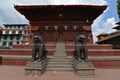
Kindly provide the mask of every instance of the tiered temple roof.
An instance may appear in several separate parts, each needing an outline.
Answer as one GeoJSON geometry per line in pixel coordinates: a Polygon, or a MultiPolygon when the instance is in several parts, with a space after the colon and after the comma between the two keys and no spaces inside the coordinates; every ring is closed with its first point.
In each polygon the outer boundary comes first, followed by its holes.
{"type": "Polygon", "coordinates": [[[56,21],[60,20],[64,21],[62,20],[67,21],[92,21],[98,17],[99,15],[103,13],[103,10],[105,10],[107,6],[105,5],[101,6],[85,5],[26,5],[28,6],[24,5],[25,6],[21,5],[17,5],[16,4],[15,9],[18,11],[22,14],[26,16],[25,17],[29,20],[33,22],[46,21],[56,21]],[[37,16],[39,13],[39,17],[37,16]]]}

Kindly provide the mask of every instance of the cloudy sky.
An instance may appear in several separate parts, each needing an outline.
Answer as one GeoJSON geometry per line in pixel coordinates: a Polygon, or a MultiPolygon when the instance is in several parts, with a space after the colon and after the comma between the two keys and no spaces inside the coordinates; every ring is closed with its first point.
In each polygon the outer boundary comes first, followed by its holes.
{"type": "Polygon", "coordinates": [[[24,24],[28,23],[28,19],[27,21],[24,16],[20,14],[14,9],[14,5],[19,5],[17,4],[22,5],[48,5],[46,4],[53,5],[62,5],[60,4],[69,5],[75,4],[77,5],[84,4],[88,5],[86,4],[91,5],[108,5],[108,7],[104,12],[104,13],[97,18],[92,25],[92,29],[94,37],[94,41],[98,40],[96,38],[96,37],[98,34],[103,33],[109,33],[115,31],[110,28],[114,27],[115,22],[118,22],[119,21],[117,13],[116,4],[117,6],[117,0],[0,0],[0,24],[2,27],[2,24],[15,24],[13,23],[20,24],[24,24]]]}

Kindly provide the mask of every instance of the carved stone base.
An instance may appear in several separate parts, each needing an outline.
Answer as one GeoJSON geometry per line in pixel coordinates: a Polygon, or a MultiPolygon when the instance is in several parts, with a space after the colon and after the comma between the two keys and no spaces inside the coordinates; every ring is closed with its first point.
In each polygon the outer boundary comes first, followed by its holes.
{"type": "Polygon", "coordinates": [[[95,68],[91,62],[78,62],[74,57],[73,60],[73,65],[76,73],[81,77],[95,77],[95,68]]]}
{"type": "Polygon", "coordinates": [[[47,58],[45,59],[40,62],[35,61],[33,62],[28,62],[25,68],[25,74],[28,75],[41,75],[46,69],[47,64],[48,60],[47,58]]]}

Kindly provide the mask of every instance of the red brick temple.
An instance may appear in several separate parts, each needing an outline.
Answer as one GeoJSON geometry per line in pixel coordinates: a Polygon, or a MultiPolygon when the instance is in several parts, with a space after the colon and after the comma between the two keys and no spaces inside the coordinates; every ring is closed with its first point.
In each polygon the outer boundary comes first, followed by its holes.
{"type": "Polygon", "coordinates": [[[23,15],[29,20],[31,25],[32,25],[32,29],[31,29],[34,35],[41,35],[44,39],[45,42],[75,42],[77,35],[81,32],[82,32],[86,35],[87,39],[87,42],[90,44],[94,43],[93,42],[91,27],[91,25],[96,18],[101,14],[103,13],[103,12],[106,8],[106,6],[100,6],[82,5],[39,5],[34,5],[32,6],[15,6],[15,9],[21,13],[23,15]]]}
{"type": "MultiPolygon", "coordinates": [[[[27,5],[25,6],[21,5],[17,6],[16,4],[15,9],[27,18],[32,27],[31,28],[31,29],[33,36],[36,35],[41,35],[43,38],[45,42],[46,49],[47,49],[48,53],[47,55],[51,62],[48,62],[48,70],[54,70],[59,67],[60,70],[62,67],[66,68],[62,70],[66,70],[71,69],[72,64],[71,63],[73,52],[75,49],[75,42],[77,35],[81,32],[85,34],[87,38],[88,48],[88,52],[90,61],[94,64],[95,67],[100,68],[120,68],[120,50],[114,50],[110,44],[93,44],[93,40],[92,35],[91,25],[96,18],[101,14],[103,13],[107,6],[103,5],[104,6],[86,5],[31,5],[33,6],[27,5]],[[62,63],[58,63],[59,61],[60,59],[62,63]],[[59,64],[57,66],[56,63],[59,64]],[[53,63],[52,65],[50,64],[53,63]]],[[[26,44],[18,45],[13,45],[12,49],[8,50],[0,50],[1,62],[1,64],[8,65],[21,65],[25,66],[28,61],[30,61],[31,56],[32,52],[31,47],[32,42],[32,38],[31,36],[30,43],[31,44],[25,45],[26,44]]]]}

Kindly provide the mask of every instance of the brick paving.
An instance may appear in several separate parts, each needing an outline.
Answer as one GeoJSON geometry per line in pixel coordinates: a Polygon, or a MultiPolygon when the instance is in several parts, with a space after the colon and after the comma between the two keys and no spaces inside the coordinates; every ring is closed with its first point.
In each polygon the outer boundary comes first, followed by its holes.
{"type": "Polygon", "coordinates": [[[73,72],[55,72],[57,71],[50,72],[46,72],[42,75],[40,76],[34,75],[30,75],[28,76],[24,75],[24,67],[22,66],[14,66],[0,65],[0,80],[120,80],[120,69],[96,69],[96,73],[95,71],[96,76],[93,78],[82,78],[78,76],[78,75],[73,72]]]}

